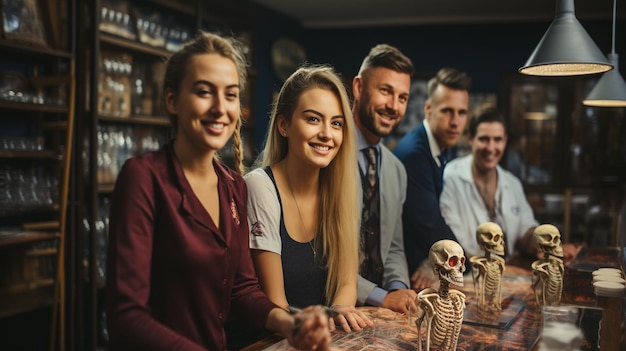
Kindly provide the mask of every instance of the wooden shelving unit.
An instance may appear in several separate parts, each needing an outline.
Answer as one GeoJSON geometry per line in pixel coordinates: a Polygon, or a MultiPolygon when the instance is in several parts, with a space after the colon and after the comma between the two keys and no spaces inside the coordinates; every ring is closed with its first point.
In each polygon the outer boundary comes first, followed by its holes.
{"type": "MultiPolygon", "coordinates": [[[[41,334],[32,337],[48,341],[50,350],[66,350],[66,280],[65,249],[68,232],[67,214],[74,134],[75,72],[74,44],[76,0],[60,0],[36,3],[46,9],[39,14],[47,46],[40,46],[21,40],[0,39],[3,69],[17,76],[21,75],[28,84],[14,87],[15,95],[0,99],[0,131],[0,136],[5,136],[8,130],[11,138],[20,138],[36,145],[4,144],[0,150],[0,175],[4,181],[0,186],[4,200],[0,204],[0,308],[0,320],[16,318],[44,308],[49,310],[50,320],[45,324],[49,329],[49,339],[43,339],[41,334]]],[[[15,340],[2,338],[2,348],[13,349],[15,340]]],[[[15,329],[16,335],[23,332],[15,329]]]]}

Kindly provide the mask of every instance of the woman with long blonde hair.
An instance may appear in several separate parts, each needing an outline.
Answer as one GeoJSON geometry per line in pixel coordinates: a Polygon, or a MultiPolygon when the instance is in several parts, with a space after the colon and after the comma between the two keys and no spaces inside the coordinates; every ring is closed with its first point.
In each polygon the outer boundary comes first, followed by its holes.
{"type": "Polygon", "coordinates": [[[358,270],[358,224],[356,150],[356,137],[349,96],[338,74],[329,65],[305,65],[297,70],[285,81],[274,104],[261,166],[244,176],[249,190],[248,209],[252,255],[262,288],[274,303],[286,309],[290,306],[303,306],[323,303],[340,313],[331,320],[331,329],[338,323],[345,331],[358,330],[371,324],[370,320],[355,308],[358,270]]]}

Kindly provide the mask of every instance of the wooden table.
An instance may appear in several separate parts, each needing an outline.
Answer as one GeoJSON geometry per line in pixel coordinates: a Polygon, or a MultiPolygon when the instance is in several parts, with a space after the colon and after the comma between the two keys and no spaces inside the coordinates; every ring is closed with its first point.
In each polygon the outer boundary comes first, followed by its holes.
{"type": "MultiPolygon", "coordinates": [[[[519,268],[507,266],[503,283],[503,305],[507,306],[501,314],[483,315],[476,309],[472,279],[466,276],[466,285],[459,289],[467,295],[464,321],[457,347],[458,351],[501,350],[531,350],[536,347],[541,331],[542,323],[541,312],[537,307],[531,287],[530,272],[519,268]]],[[[336,331],[332,333],[332,348],[338,350],[415,350],[417,345],[417,326],[409,324],[407,315],[376,307],[360,307],[374,322],[374,326],[358,332],[350,332],[336,331]]],[[[267,350],[285,351],[293,350],[286,341],[277,336],[272,336],[248,347],[244,351],[267,350]]]]}
{"type": "MultiPolygon", "coordinates": [[[[502,289],[503,311],[497,314],[486,314],[477,309],[473,284],[470,274],[465,276],[465,287],[455,287],[466,294],[466,305],[463,323],[456,350],[465,351],[528,350],[537,351],[541,342],[543,323],[541,307],[537,305],[531,286],[530,260],[516,260],[513,264],[507,263],[502,289]]],[[[578,308],[578,327],[583,331],[584,337],[580,350],[585,351],[594,351],[598,349],[598,326],[601,315],[592,286],[592,271],[600,267],[622,268],[623,263],[622,248],[607,247],[609,248],[584,248],[576,258],[566,264],[562,299],[560,304],[578,308]]],[[[360,307],[374,322],[374,326],[358,332],[346,333],[342,331],[332,332],[332,349],[337,350],[415,350],[417,346],[417,331],[415,326],[408,322],[408,316],[382,308],[368,307],[360,307]]],[[[280,336],[271,336],[244,349],[246,351],[268,350],[289,351],[294,350],[280,336]]],[[[626,350],[626,339],[623,335],[623,344],[621,349],[626,350]]]]}

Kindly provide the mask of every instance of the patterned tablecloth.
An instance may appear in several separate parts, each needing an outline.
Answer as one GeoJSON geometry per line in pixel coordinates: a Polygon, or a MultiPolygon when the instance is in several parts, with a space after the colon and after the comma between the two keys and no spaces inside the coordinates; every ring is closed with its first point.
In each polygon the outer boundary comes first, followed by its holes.
{"type": "MultiPolygon", "coordinates": [[[[472,281],[466,277],[465,287],[456,287],[467,295],[464,321],[457,347],[458,351],[501,350],[533,350],[541,333],[541,312],[537,308],[531,288],[530,272],[514,267],[507,267],[503,284],[503,312],[486,314],[476,309],[472,281]]],[[[407,315],[382,308],[368,307],[360,307],[374,322],[374,326],[358,332],[333,331],[333,350],[417,350],[417,327],[409,323],[407,315]]],[[[293,350],[284,339],[270,345],[260,344],[248,350],[271,350],[282,351],[293,350]]]]}

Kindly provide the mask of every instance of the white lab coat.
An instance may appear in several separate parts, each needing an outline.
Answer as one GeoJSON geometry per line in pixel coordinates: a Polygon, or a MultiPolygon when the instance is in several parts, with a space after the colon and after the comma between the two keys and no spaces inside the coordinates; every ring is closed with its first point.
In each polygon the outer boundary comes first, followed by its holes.
{"type": "MultiPolygon", "coordinates": [[[[450,161],[444,169],[444,183],[440,201],[442,215],[464,249],[466,257],[470,257],[474,255],[485,255],[477,242],[475,232],[477,227],[482,223],[490,221],[488,210],[473,180],[471,169],[472,159],[472,154],[450,161]]],[[[538,225],[531,208],[527,201],[520,180],[511,173],[497,165],[498,181],[496,193],[496,223],[500,225],[506,236],[509,256],[513,255],[516,241],[525,234],[528,229],[538,225]]]]}

